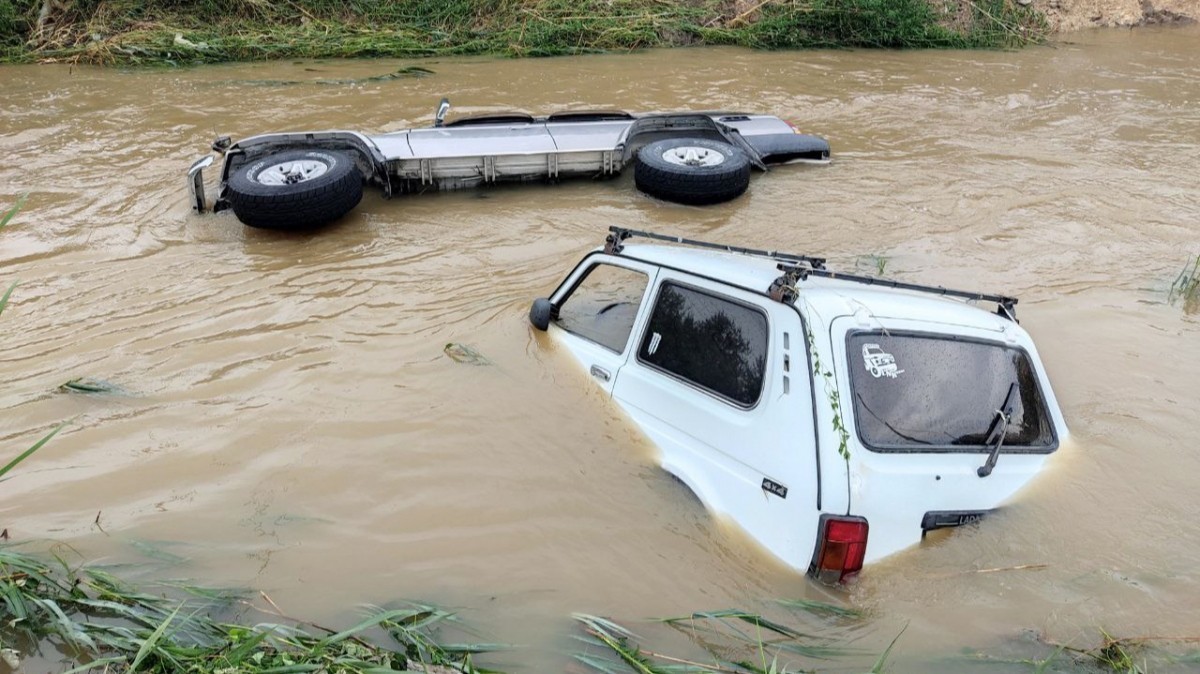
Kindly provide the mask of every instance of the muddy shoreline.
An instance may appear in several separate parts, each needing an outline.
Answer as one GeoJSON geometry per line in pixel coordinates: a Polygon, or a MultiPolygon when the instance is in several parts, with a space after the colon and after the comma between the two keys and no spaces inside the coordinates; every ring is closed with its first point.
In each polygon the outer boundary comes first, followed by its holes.
{"type": "Polygon", "coordinates": [[[1195,23],[1200,16],[1200,0],[1034,0],[1033,7],[1044,16],[1051,30],[1056,33],[1067,33],[1088,28],[1115,27],[1133,27],[1157,25],[1175,25],[1195,23]]]}

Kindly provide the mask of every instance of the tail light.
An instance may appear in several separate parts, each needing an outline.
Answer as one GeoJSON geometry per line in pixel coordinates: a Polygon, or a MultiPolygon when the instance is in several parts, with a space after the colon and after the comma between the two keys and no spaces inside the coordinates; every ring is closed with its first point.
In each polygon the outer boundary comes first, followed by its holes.
{"type": "Polygon", "coordinates": [[[798,134],[804,133],[798,128],[796,124],[788,120],[784,120],[787,125],[792,129],[793,133],[798,134]]]}
{"type": "Polygon", "coordinates": [[[833,584],[852,578],[860,571],[864,563],[868,534],[868,523],[865,517],[826,515],[822,515],[819,523],[817,547],[809,573],[822,582],[833,584]]]}

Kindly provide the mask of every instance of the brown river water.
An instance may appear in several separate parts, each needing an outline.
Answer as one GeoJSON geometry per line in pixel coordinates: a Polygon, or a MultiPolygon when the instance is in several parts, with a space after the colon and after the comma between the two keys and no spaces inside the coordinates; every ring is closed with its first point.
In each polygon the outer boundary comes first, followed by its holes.
{"type": "MultiPolygon", "coordinates": [[[[0,322],[0,444],[7,460],[64,419],[71,425],[0,485],[0,519],[13,539],[96,563],[127,563],[133,579],[179,578],[264,591],[288,614],[346,626],[359,604],[418,598],[454,608],[488,640],[519,646],[489,662],[516,671],[578,671],[571,611],[608,615],[654,637],[646,618],[736,607],[778,615],[777,598],[809,598],[866,608],[872,619],[838,633],[864,651],[863,659],[792,664],[840,671],[865,669],[902,628],[892,671],[963,671],[963,649],[1019,658],[1032,633],[1083,648],[1098,644],[1100,629],[1116,636],[1200,636],[1200,429],[1200,311],[1166,300],[1179,270],[1200,252],[1200,28],[1075,33],[1069,43],[1014,52],[761,52],[701,49],[535,60],[458,59],[244,64],[151,72],[45,66],[0,67],[0,206],[28,191],[26,208],[0,236],[0,283],[21,282],[0,322]],[[1045,473],[998,516],[871,565],[849,592],[830,591],[784,569],[655,466],[653,448],[525,318],[530,299],[547,293],[612,223],[731,243],[829,255],[836,268],[874,270],[878,255],[895,278],[1018,295],[1020,318],[1037,342],[1074,435],[1045,473]],[[754,177],[749,193],[730,204],[700,209],[659,202],[635,193],[630,178],[383,199],[373,190],[350,216],[317,234],[290,235],[246,229],[229,214],[195,216],[186,199],[183,172],[216,135],[330,128],[382,131],[427,125],[439,97],[450,94],[457,114],[504,109],[739,109],[774,113],[832,141],[835,160],[829,165],[785,167],[754,177]],[[120,388],[104,395],[58,392],[58,385],[77,377],[99,378],[120,388]],[[449,342],[467,344],[491,361],[486,367],[456,362],[442,352],[449,342]],[[348,82],[415,64],[435,71],[426,78],[348,82]]],[[[989,665],[983,671],[1030,671],[1027,664],[989,665]]]]}

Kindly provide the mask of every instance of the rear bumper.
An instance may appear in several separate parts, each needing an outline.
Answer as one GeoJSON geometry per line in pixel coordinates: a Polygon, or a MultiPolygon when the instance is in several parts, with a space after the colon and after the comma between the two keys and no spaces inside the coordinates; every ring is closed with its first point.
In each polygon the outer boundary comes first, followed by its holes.
{"type": "Polygon", "coordinates": [[[765,164],[812,163],[828,163],[830,159],[830,145],[824,138],[806,134],[785,133],[743,136],[745,140],[758,152],[765,164]]]}

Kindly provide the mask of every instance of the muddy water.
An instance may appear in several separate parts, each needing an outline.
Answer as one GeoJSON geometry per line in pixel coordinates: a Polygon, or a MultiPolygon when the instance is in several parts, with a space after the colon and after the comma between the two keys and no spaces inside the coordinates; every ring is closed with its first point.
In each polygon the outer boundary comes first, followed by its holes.
{"type": "Polygon", "coordinates": [[[65,418],[69,428],[1,486],[2,523],[15,539],[62,542],[87,560],[148,563],[129,572],[147,578],[184,577],[261,589],[290,614],[343,623],[357,604],[415,597],[457,607],[490,640],[523,645],[496,662],[528,672],[567,668],[572,610],[628,620],[734,606],[770,611],[772,597],[811,597],[867,607],[875,619],[857,635],[870,660],[904,624],[896,671],[960,670],[963,647],[1001,653],[1030,629],[1079,646],[1094,645],[1098,627],[1120,635],[1200,635],[1200,494],[1195,411],[1200,398],[1200,317],[1166,301],[1168,288],[1189,256],[1200,253],[1200,30],[1076,34],[1074,43],[1016,53],[766,52],[696,50],[530,61],[476,59],[421,62],[434,76],[353,84],[324,83],[392,72],[401,62],[276,63],[143,72],[43,67],[0,68],[0,203],[29,192],[27,207],[0,239],[1,281],[22,280],[1,322],[0,444],[13,455],[65,418]],[[749,245],[823,253],[848,269],[881,255],[897,278],[1016,293],[1023,324],[1037,339],[1074,435],[1049,470],[1006,512],[973,531],[958,531],[874,565],[849,595],[828,592],[778,566],[654,467],[654,452],[574,369],[568,356],[530,331],[524,318],[530,299],[547,291],[612,223],[749,245]],[[748,195],[731,204],[700,210],[657,202],[634,193],[630,179],[384,199],[370,193],[352,216],[316,235],[281,235],[245,229],[228,214],[199,217],[188,211],[182,172],[216,134],[337,127],[388,131],[426,123],[440,95],[451,94],[460,113],[509,108],[746,109],[773,112],[831,140],[837,161],[827,167],[787,167],[755,178],[748,195]],[[87,376],[119,386],[112,395],[56,393],[67,379],[87,376]],[[491,360],[485,367],[456,362],[442,352],[448,341],[468,344],[491,360]],[[1043,568],[974,573],[1019,564],[1043,568]]]}

